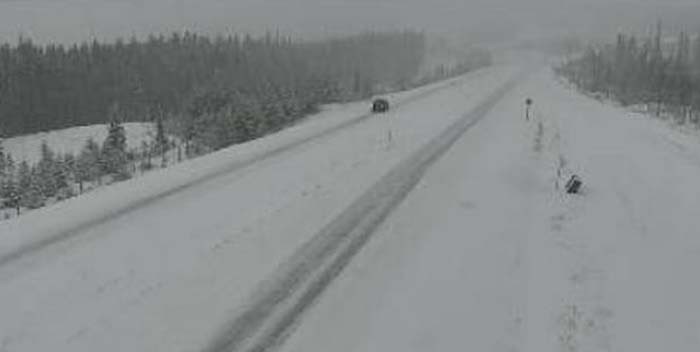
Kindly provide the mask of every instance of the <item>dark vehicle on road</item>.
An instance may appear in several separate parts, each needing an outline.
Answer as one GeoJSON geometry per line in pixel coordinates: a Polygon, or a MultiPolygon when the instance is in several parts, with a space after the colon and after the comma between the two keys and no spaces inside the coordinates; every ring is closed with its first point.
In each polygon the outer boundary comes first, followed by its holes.
{"type": "Polygon", "coordinates": [[[390,107],[388,100],[382,98],[378,98],[373,101],[372,108],[372,112],[375,113],[384,113],[388,111],[390,107]]]}

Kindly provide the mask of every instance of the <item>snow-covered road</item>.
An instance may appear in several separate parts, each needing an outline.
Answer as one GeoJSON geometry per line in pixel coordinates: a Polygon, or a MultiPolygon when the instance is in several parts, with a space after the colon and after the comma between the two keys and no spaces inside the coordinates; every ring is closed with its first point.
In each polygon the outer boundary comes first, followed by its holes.
{"type": "Polygon", "coordinates": [[[394,209],[414,188],[429,168],[468,130],[480,122],[503,97],[521,79],[519,74],[490,95],[481,103],[452,124],[422,147],[391,170],[326,226],[295,254],[269,286],[259,292],[245,311],[236,318],[229,328],[223,330],[207,351],[268,351],[281,344],[301,319],[307,308],[315,302],[332,281],[364,246],[376,229],[394,209]]]}
{"type": "Polygon", "coordinates": [[[700,192],[695,185],[700,174],[700,140],[671,130],[666,124],[610,107],[570,91],[545,70],[529,79],[505,99],[484,121],[469,131],[427,174],[419,186],[387,220],[299,326],[281,350],[289,352],[316,351],[583,351],[700,351],[700,281],[694,273],[700,265],[700,192]],[[557,171],[563,159],[564,175],[579,174],[586,184],[583,196],[566,196],[556,189],[557,171]],[[523,102],[527,96],[535,100],[535,121],[523,122],[523,102]]]}
{"type": "Polygon", "coordinates": [[[239,311],[261,281],[271,275],[299,247],[344,210],[373,183],[512,78],[518,68],[502,66],[478,72],[450,82],[437,84],[445,89],[422,88],[395,98],[418,97],[387,114],[368,119],[321,138],[307,138],[366,113],[367,104],[338,108],[299,127],[249,146],[240,146],[168,170],[89,194],[84,197],[0,225],[3,241],[0,250],[6,259],[0,269],[0,341],[11,351],[30,351],[49,348],[74,351],[175,350],[189,351],[202,349],[239,311]],[[293,144],[295,150],[274,155],[223,173],[242,156],[263,154],[284,144],[280,140],[293,144]],[[126,205],[126,211],[112,211],[126,205]],[[131,203],[139,208],[131,212],[131,203]],[[205,182],[191,183],[202,178],[205,182]],[[13,255],[19,248],[21,255],[13,255]]]}
{"type": "Polygon", "coordinates": [[[621,351],[700,351],[700,283],[692,274],[700,264],[700,193],[694,183],[700,175],[700,142],[657,121],[639,117],[579,95],[557,81],[548,69],[539,70],[510,90],[504,89],[523,71],[519,65],[499,65],[458,79],[391,97],[406,102],[386,115],[354,121],[365,112],[366,104],[340,105],[291,130],[103,190],[0,225],[0,282],[0,351],[208,351],[280,349],[291,352],[324,351],[621,351]],[[586,183],[583,196],[564,196],[555,188],[558,167],[567,175],[578,172],[586,183]],[[534,120],[524,121],[524,98],[535,100],[534,120]]]}

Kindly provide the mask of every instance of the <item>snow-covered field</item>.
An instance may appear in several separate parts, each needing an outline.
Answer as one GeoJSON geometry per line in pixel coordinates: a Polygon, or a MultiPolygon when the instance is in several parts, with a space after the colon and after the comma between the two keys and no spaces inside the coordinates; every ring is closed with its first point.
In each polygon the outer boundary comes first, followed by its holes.
{"type": "MultiPolygon", "coordinates": [[[[10,153],[16,162],[26,161],[31,164],[38,162],[41,156],[40,149],[44,140],[50,148],[57,153],[63,154],[68,153],[78,154],[85,145],[88,139],[93,138],[99,145],[103,142],[107,135],[108,125],[104,124],[95,124],[97,125],[84,126],[34,134],[8,138],[3,141],[3,145],[6,151],[10,153]]],[[[151,140],[152,124],[148,123],[124,123],[127,140],[127,144],[129,148],[136,148],[140,147],[142,142],[151,140]]]]}
{"type": "Polygon", "coordinates": [[[475,110],[484,115],[432,166],[404,200],[373,233],[369,241],[319,298],[304,311],[281,350],[288,351],[622,351],[700,351],[700,284],[692,275],[700,263],[700,194],[694,186],[700,175],[700,142],[649,119],[630,118],[629,112],[583,97],[561,85],[546,68],[531,75],[488,111],[480,104],[522,70],[518,65],[498,65],[454,80],[391,96],[392,102],[402,102],[388,114],[356,119],[366,113],[367,103],[330,107],[319,117],[274,135],[146,175],[0,224],[0,351],[204,351],[285,270],[289,260],[327,225],[343,219],[351,204],[392,170],[457,121],[470,118],[475,110]],[[580,175],[585,183],[583,195],[566,196],[556,189],[557,169],[580,175]],[[535,99],[534,120],[524,121],[524,98],[535,99]]]}

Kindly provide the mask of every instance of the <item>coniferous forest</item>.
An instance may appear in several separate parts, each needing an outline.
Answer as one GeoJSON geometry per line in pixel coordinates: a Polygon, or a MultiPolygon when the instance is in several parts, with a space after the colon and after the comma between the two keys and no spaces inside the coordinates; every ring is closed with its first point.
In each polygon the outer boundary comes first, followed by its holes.
{"type": "Polygon", "coordinates": [[[618,34],[616,43],[597,47],[591,46],[580,56],[565,64],[557,70],[580,88],[603,97],[616,100],[625,105],[644,105],[646,110],[658,116],[672,117],[678,124],[693,124],[700,127],[700,35],[693,39],[689,34],[682,32],[677,35],[665,36],[660,22],[652,35],[642,38],[631,35],[618,34]]]}
{"type": "Polygon", "coordinates": [[[0,45],[0,209],[34,209],[53,201],[72,197],[88,188],[129,178],[137,173],[253,139],[279,130],[316,111],[321,104],[361,99],[392,90],[403,89],[466,72],[490,63],[490,56],[480,51],[451,69],[442,67],[428,76],[418,77],[424,61],[426,39],[424,33],[406,32],[369,33],[320,41],[297,41],[274,33],[259,37],[243,36],[209,37],[188,33],[109,43],[92,42],[73,45],[38,45],[27,39],[20,39],[16,45],[0,45]],[[35,165],[14,161],[11,155],[3,152],[1,138],[78,126],[109,123],[107,139],[103,141],[87,140],[79,155],[56,155],[47,144],[41,147],[41,161],[35,165]],[[136,149],[128,149],[122,123],[133,121],[151,122],[155,127],[153,140],[136,149]]]}
{"type": "Polygon", "coordinates": [[[211,38],[190,33],[174,34],[169,37],[153,36],[144,41],[132,40],[105,44],[96,42],[70,46],[56,45],[40,46],[22,38],[17,45],[0,45],[0,117],[6,137],[74,126],[108,122],[111,114],[118,113],[124,120],[139,121],[150,118],[156,109],[171,115],[196,115],[223,109],[219,105],[241,105],[233,103],[242,102],[252,105],[265,105],[269,101],[277,101],[291,113],[288,119],[313,108],[318,103],[366,96],[379,85],[407,84],[419,68],[424,50],[424,36],[414,32],[396,33],[370,33],[353,37],[319,42],[299,42],[277,35],[268,35],[260,38],[234,36],[211,38]]]}

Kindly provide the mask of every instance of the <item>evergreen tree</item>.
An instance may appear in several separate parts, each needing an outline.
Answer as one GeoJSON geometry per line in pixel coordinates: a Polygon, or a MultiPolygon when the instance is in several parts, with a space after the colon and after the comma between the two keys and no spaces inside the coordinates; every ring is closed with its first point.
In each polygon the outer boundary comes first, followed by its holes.
{"type": "Polygon", "coordinates": [[[102,172],[107,175],[111,175],[117,180],[125,179],[130,177],[127,167],[128,160],[125,130],[118,118],[114,118],[110,123],[108,129],[108,134],[103,144],[101,158],[102,172]]]}
{"type": "Polygon", "coordinates": [[[17,185],[14,178],[10,177],[3,180],[2,184],[0,184],[0,190],[1,194],[0,199],[2,199],[2,207],[10,208],[16,210],[17,215],[20,215],[20,197],[17,185]]]}
{"type": "Polygon", "coordinates": [[[41,207],[45,204],[45,199],[42,192],[40,179],[36,170],[32,170],[26,161],[21,161],[18,172],[18,184],[19,202],[20,206],[31,209],[35,209],[41,207]]]}
{"type": "Polygon", "coordinates": [[[87,182],[101,182],[102,173],[102,169],[100,160],[101,152],[99,145],[90,137],[81,151],[76,161],[75,172],[75,178],[78,183],[80,193],[82,194],[84,190],[84,184],[87,182]]]}
{"type": "Polygon", "coordinates": [[[3,139],[1,133],[0,136],[0,183],[6,176],[7,178],[7,172],[6,157],[3,144],[3,139]]]}
{"type": "Polygon", "coordinates": [[[160,156],[161,160],[161,167],[167,167],[167,153],[170,148],[170,142],[167,136],[166,136],[163,118],[162,114],[159,114],[156,120],[156,132],[154,137],[153,144],[154,151],[156,155],[160,156]]]}
{"type": "Polygon", "coordinates": [[[20,200],[20,205],[26,208],[31,209],[37,209],[43,207],[46,203],[46,199],[43,193],[40,177],[35,170],[32,170],[29,175],[27,187],[23,189],[20,200]]]}
{"type": "Polygon", "coordinates": [[[270,130],[271,121],[266,119],[258,101],[254,98],[249,96],[239,96],[237,104],[237,108],[233,110],[235,123],[235,127],[240,133],[240,140],[234,142],[243,142],[258,138],[264,135],[266,131],[270,130]]]}
{"type": "Polygon", "coordinates": [[[36,167],[36,178],[37,186],[45,197],[48,198],[55,196],[60,187],[59,183],[63,180],[56,179],[58,175],[57,171],[58,167],[55,159],[55,155],[46,142],[47,141],[43,141],[41,147],[41,157],[36,167]]]}
{"type": "Polygon", "coordinates": [[[262,118],[264,118],[269,129],[263,132],[263,134],[271,132],[276,130],[282,128],[287,125],[286,117],[280,101],[272,100],[268,100],[261,106],[261,110],[262,118]]]}
{"type": "Polygon", "coordinates": [[[5,158],[4,165],[6,178],[13,179],[16,172],[16,166],[13,158],[11,154],[9,153],[5,153],[5,158]]]}
{"type": "Polygon", "coordinates": [[[153,149],[149,143],[143,140],[141,146],[140,158],[141,162],[139,167],[141,171],[145,171],[153,169],[152,158],[153,153],[152,151],[153,149]]]}
{"type": "Polygon", "coordinates": [[[55,172],[55,176],[58,189],[57,194],[57,199],[62,200],[74,197],[75,193],[73,185],[75,181],[76,167],[76,160],[73,154],[68,153],[58,160],[55,172]]]}
{"type": "Polygon", "coordinates": [[[19,205],[20,198],[18,186],[16,180],[16,174],[15,165],[12,157],[9,153],[4,156],[4,162],[5,172],[4,177],[0,179],[0,201],[3,201],[0,205],[9,208],[15,208],[18,216],[20,212],[19,205]]]}
{"type": "Polygon", "coordinates": [[[18,185],[20,192],[24,193],[25,191],[29,189],[31,182],[31,169],[27,161],[22,161],[19,165],[18,173],[17,177],[18,185]]]}

